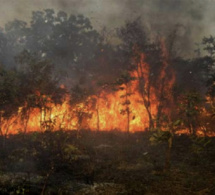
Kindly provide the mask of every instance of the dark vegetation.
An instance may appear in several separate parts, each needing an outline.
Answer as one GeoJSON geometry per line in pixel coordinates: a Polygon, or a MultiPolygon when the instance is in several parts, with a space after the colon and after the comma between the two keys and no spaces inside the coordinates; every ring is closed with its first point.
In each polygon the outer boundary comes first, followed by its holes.
{"type": "Polygon", "coordinates": [[[50,9],[43,11],[33,12],[30,24],[23,21],[15,20],[7,24],[0,32],[0,142],[1,146],[0,171],[0,194],[215,194],[215,178],[212,174],[215,170],[214,157],[215,141],[213,137],[209,138],[209,133],[214,135],[215,95],[215,71],[214,66],[215,40],[213,36],[204,38],[201,45],[204,50],[198,50],[196,57],[191,59],[186,59],[178,55],[177,28],[164,39],[158,36],[154,39],[150,39],[139,19],[131,22],[127,22],[125,26],[117,30],[116,36],[120,43],[112,44],[106,39],[105,35],[94,30],[89,19],[82,16],[68,15],[61,11],[57,13],[50,9]],[[124,104],[121,113],[127,116],[127,133],[114,131],[106,132],[100,132],[99,122],[97,126],[98,132],[85,131],[82,125],[83,118],[90,116],[82,110],[78,110],[76,114],[79,118],[78,132],[61,130],[53,132],[54,122],[41,119],[41,132],[28,133],[27,125],[29,118],[29,114],[33,108],[39,108],[41,112],[48,113],[48,103],[61,104],[67,94],[70,98],[70,108],[75,108],[78,103],[82,102],[86,103],[87,97],[94,95],[99,98],[101,90],[124,90],[122,97],[124,104]],[[141,103],[146,110],[149,121],[147,132],[129,134],[129,126],[131,117],[129,83],[133,80],[137,80],[139,84],[137,90],[141,96],[141,103]],[[11,135],[8,131],[10,124],[8,119],[20,112],[19,107],[23,107],[22,112],[23,127],[19,134],[11,135]],[[151,88],[156,89],[155,93],[158,103],[156,116],[151,113],[152,97],[151,88]],[[143,61],[149,64],[147,76],[141,69],[140,65],[143,61]],[[183,129],[189,129],[189,135],[174,136],[176,132],[183,129]],[[176,78],[173,86],[169,87],[168,83],[173,79],[173,72],[176,78]],[[202,130],[204,137],[198,137],[196,130],[202,130]],[[137,71],[137,78],[132,78],[131,71],[137,71]],[[8,122],[3,130],[2,124],[3,120],[8,122]],[[161,76],[165,64],[165,77],[161,76]],[[67,87],[60,87],[61,83],[67,87]],[[121,88],[122,83],[125,87],[121,88]]]}
{"type": "Polygon", "coordinates": [[[139,132],[132,134],[114,131],[108,132],[95,132],[81,130],[79,139],[76,136],[76,131],[62,131],[38,133],[32,133],[23,137],[23,134],[12,135],[8,137],[5,148],[1,152],[1,185],[0,189],[2,194],[38,194],[42,193],[47,194],[210,194],[214,194],[215,190],[215,178],[213,173],[215,170],[214,159],[214,155],[215,142],[214,138],[198,138],[185,135],[175,136],[172,148],[172,164],[170,170],[164,171],[166,143],[161,143],[153,146],[149,140],[152,132],[139,132]]]}

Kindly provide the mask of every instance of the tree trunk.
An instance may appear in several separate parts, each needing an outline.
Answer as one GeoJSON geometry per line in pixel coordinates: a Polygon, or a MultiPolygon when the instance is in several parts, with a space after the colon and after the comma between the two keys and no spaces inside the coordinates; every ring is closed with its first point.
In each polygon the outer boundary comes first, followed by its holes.
{"type": "Polygon", "coordinates": [[[130,111],[128,106],[126,110],[127,112],[127,133],[131,132],[130,131],[130,111]]]}
{"type": "Polygon", "coordinates": [[[100,131],[100,122],[99,111],[100,110],[96,109],[97,115],[97,131],[100,131]]]}
{"type": "Polygon", "coordinates": [[[26,118],[24,119],[24,134],[26,134],[27,130],[28,123],[30,118],[30,109],[28,109],[26,114],[26,118]],[[25,120],[26,119],[26,120],[25,120]]]}
{"type": "Polygon", "coordinates": [[[158,99],[159,101],[157,109],[156,125],[157,128],[160,128],[160,119],[162,112],[164,104],[164,92],[165,82],[165,78],[163,78],[161,82],[161,86],[159,99],[158,99]]]}
{"type": "Polygon", "coordinates": [[[97,106],[96,110],[97,116],[97,131],[100,131],[100,122],[99,109],[99,96],[98,99],[96,106],[97,106]]]}
{"type": "Polygon", "coordinates": [[[125,104],[126,102],[126,107],[127,121],[127,133],[129,133],[130,129],[130,113],[129,104],[128,100],[129,102],[128,97],[128,84],[126,84],[126,93],[125,98],[126,96],[126,100],[125,104]]]}
{"type": "Polygon", "coordinates": [[[172,141],[172,137],[170,137],[168,141],[168,145],[166,153],[165,168],[167,171],[170,167],[171,155],[172,141]]]}
{"type": "Polygon", "coordinates": [[[145,106],[148,116],[149,122],[149,128],[148,126],[149,131],[153,129],[154,127],[152,116],[151,112],[150,111],[149,107],[145,106]]]}
{"type": "Polygon", "coordinates": [[[168,140],[168,144],[166,152],[165,166],[165,170],[169,170],[170,166],[171,158],[171,152],[173,140],[173,131],[171,128],[170,131],[171,135],[168,140]]]}

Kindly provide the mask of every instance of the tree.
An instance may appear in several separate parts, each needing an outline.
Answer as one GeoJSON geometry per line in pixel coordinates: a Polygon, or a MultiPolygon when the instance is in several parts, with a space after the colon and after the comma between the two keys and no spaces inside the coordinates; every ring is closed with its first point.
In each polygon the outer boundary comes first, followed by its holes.
{"type": "Polygon", "coordinates": [[[2,137],[3,135],[3,147],[5,143],[5,139],[10,130],[11,126],[16,122],[19,108],[20,104],[17,97],[18,97],[19,91],[17,72],[15,71],[7,71],[2,67],[1,66],[0,73],[0,132],[2,137]]]}
{"type": "Polygon", "coordinates": [[[99,34],[93,29],[89,19],[81,15],[76,16],[72,15],[68,16],[65,12],[61,11],[56,13],[51,9],[47,9],[43,11],[37,11],[33,12],[32,16],[31,25],[29,30],[29,34],[27,37],[26,48],[32,52],[36,52],[39,56],[48,59],[52,59],[57,69],[61,68],[64,72],[74,74],[75,71],[79,71],[84,69],[93,57],[100,39],[99,34]]]}
{"type": "Polygon", "coordinates": [[[133,22],[129,23],[127,23],[125,27],[120,30],[119,34],[121,35],[123,42],[123,46],[126,56],[130,57],[127,59],[130,63],[130,68],[131,68],[136,71],[136,76],[139,84],[137,85],[139,86],[138,90],[141,96],[142,100],[147,112],[149,119],[149,129],[150,129],[154,128],[153,121],[151,110],[151,94],[152,84],[151,79],[153,75],[150,68],[149,64],[145,62],[145,56],[144,52],[149,48],[149,45],[147,40],[146,35],[141,24],[140,19],[138,19],[133,22]]]}
{"type": "MultiPolygon", "coordinates": [[[[157,78],[154,85],[157,102],[156,124],[156,128],[160,128],[161,122],[161,117],[163,114],[168,116],[172,116],[171,109],[173,109],[173,87],[175,83],[175,76],[173,68],[170,64],[171,64],[170,59],[169,52],[166,47],[165,39],[161,39],[160,42],[160,47],[158,52],[160,53],[160,61],[157,66],[158,70],[156,75],[157,78]]],[[[157,71],[155,70],[154,70],[154,74],[157,71]]]]}
{"type": "Polygon", "coordinates": [[[22,110],[22,117],[24,124],[24,132],[26,132],[28,120],[32,109],[35,108],[39,108],[41,117],[40,121],[41,129],[53,129],[54,122],[51,118],[51,112],[52,106],[56,103],[60,103],[60,99],[65,93],[61,93],[61,97],[55,93],[62,91],[58,85],[58,80],[56,80],[53,74],[53,65],[47,60],[40,60],[28,52],[24,50],[20,55],[16,57],[16,61],[20,66],[19,70],[20,70],[20,100],[24,106],[22,110]]]}
{"type": "Polygon", "coordinates": [[[55,66],[56,72],[60,72],[65,76],[60,78],[64,81],[75,77],[77,81],[81,75],[84,75],[89,78],[88,71],[84,70],[93,64],[93,60],[97,57],[96,54],[100,49],[101,37],[97,31],[93,29],[90,20],[82,15],[68,15],[62,11],[56,12],[50,8],[42,11],[33,11],[31,20],[29,25],[27,22],[19,20],[15,20],[6,24],[4,29],[1,29],[0,40],[0,63],[1,63],[8,67],[14,67],[18,64],[14,61],[14,57],[19,55],[24,50],[34,54],[39,59],[49,59],[55,66]]]}
{"type": "Polygon", "coordinates": [[[197,130],[199,125],[199,118],[202,111],[202,104],[203,102],[200,96],[197,92],[193,91],[193,93],[191,90],[191,92],[181,95],[179,109],[180,109],[180,113],[182,117],[184,124],[188,127],[190,134],[196,135],[197,130]]]}
{"type": "Polygon", "coordinates": [[[82,88],[78,85],[71,89],[71,93],[70,104],[72,108],[72,112],[74,113],[73,119],[76,118],[77,120],[76,126],[77,130],[77,136],[79,136],[79,131],[80,133],[81,128],[83,128],[85,124],[84,123],[87,118],[91,117],[91,113],[90,111],[91,105],[89,97],[88,99],[89,92],[84,88],[82,88]]]}
{"type": "Polygon", "coordinates": [[[15,19],[14,21],[10,22],[8,22],[5,26],[5,30],[4,35],[6,39],[7,43],[5,48],[4,49],[4,53],[5,57],[4,64],[6,67],[15,67],[16,65],[14,58],[16,56],[26,48],[27,37],[29,33],[29,30],[27,26],[27,23],[23,21],[15,19]]]}
{"type": "Polygon", "coordinates": [[[2,31],[4,30],[0,28],[0,63],[1,65],[6,64],[8,59],[7,48],[7,41],[8,43],[5,33],[2,31]]]}
{"type": "Polygon", "coordinates": [[[121,74],[121,75],[117,80],[115,84],[116,85],[118,86],[118,90],[120,90],[124,92],[120,97],[123,101],[122,103],[123,109],[120,110],[120,112],[122,115],[126,115],[127,119],[127,133],[129,133],[130,129],[130,124],[131,116],[132,110],[131,112],[130,106],[131,102],[130,102],[129,98],[132,94],[131,89],[131,81],[135,80],[135,77],[132,77],[130,73],[127,71],[126,71],[121,74]]]}
{"type": "Polygon", "coordinates": [[[164,169],[167,170],[170,168],[171,156],[171,152],[172,148],[173,140],[174,133],[179,125],[180,125],[181,121],[182,120],[179,120],[171,121],[168,117],[164,116],[165,120],[165,124],[163,124],[161,128],[156,131],[150,138],[151,143],[154,144],[167,143],[166,153],[165,158],[165,162],[164,169]],[[162,131],[161,129],[162,127],[162,131]]]}

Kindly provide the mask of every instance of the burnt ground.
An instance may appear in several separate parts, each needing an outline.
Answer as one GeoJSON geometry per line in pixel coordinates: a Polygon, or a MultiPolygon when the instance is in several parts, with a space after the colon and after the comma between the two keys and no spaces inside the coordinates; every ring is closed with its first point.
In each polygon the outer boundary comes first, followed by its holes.
{"type": "Polygon", "coordinates": [[[6,138],[1,137],[0,170],[0,194],[60,194],[95,195],[99,194],[103,195],[126,194],[171,195],[176,195],[197,194],[201,195],[208,194],[215,195],[215,138],[198,138],[186,135],[174,136],[173,145],[171,153],[171,166],[169,170],[164,170],[164,166],[167,143],[152,144],[149,140],[152,133],[148,132],[140,132],[129,134],[116,131],[106,132],[94,132],[82,130],[78,135],[76,131],[61,131],[51,132],[47,131],[42,133],[37,132],[24,135],[23,134],[11,135],[6,138]]]}

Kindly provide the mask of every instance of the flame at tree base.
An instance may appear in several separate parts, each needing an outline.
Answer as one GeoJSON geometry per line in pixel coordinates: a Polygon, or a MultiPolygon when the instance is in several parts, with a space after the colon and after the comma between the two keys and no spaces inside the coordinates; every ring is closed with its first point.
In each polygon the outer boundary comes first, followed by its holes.
{"type": "MultiPolygon", "coordinates": [[[[0,119],[1,135],[14,134],[21,132],[25,133],[35,131],[54,130],[75,130],[88,129],[96,131],[106,131],[117,130],[127,132],[145,131],[145,130],[149,129],[150,122],[156,123],[158,118],[162,115],[170,115],[172,102],[171,91],[175,81],[175,77],[174,72],[168,62],[168,54],[162,41],[161,42],[162,54],[163,62],[161,63],[159,75],[155,78],[156,82],[156,86],[151,85],[150,79],[153,74],[150,69],[150,65],[146,62],[144,53],[138,52],[138,49],[134,49],[139,57],[138,60],[133,60],[136,64],[136,69],[129,73],[132,78],[137,78],[126,83],[119,85],[117,91],[108,92],[108,90],[103,89],[99,94],[90,96],[84,101],[72,106],[70,103],[70,99],[69,94],[65,96],[63,103],[59,104],[54,104],[50,98],[35,92],[36,98],[39,102],[46,99],[46,102],[37,107],[33,107],[27,104],[19,109],[18,113],[9,118],[4,118],[2,111],[0,114],[0,119]],[[165,99],[166,102],[162,101],[165,99]]],[[[187,130],[178,131],[178,134],[188,132],[187,130]]],[[[158,127],[158,123],[154,124],[154,128],[158,127]]]]}
{"type": "MultiPolygon", "coordinates": [[[[98,97],[94,96],[90,97],[86,100],[88,102],[86,107],[86,102],[77,104],[73,108],[69,103],[69,97],[61,104],[50,104],[43,108],[31,108],[29,112],[29,116],[23,116],[22,111],[24,107],[20,108],[18,114],[8,119],[9,120],[2,119],[1,125],[2,133],[7,134],[9,133],[14,134],[20,132],[26,132],[50,130],[58,130],[62,129],[67,130],[74,130],[87,129],[104,131],[117,130],[123,131],[127,131],[127,115],[122,113],[123,106],[121,97],[124,92],[123,91],[119,91],[112,93],[108,93],[104,91],[98,97]],[[96,99],[96,108],[92,108],[92,101],[96,99]]],[[[146,110],[142,103],[140,95],[136,92],[132,92],[133,94],[131,99],[130,97],[130,101],[129,128],[129,132],[142,131],[148,128],[148,124],[149,122],[146,110]]],[[[151,108],[156,110],[156,104],[151,108]]],[[[131,85],[135,85],[135,81],[134,83],[131,85]]]]}
{"type": "MultiPolygon", "coordinates": [[[[131,77],[137,78],[136,79],[120,85],[119,90],[110,92],[104,90],[99,94],[88,97],[84,102],[71,106],[69,97],[66,97],[62,104],[57,104],[57,105],[50,101],[48,101],[38,108],[31,107],[26,104],[26,105],[19,109],[19,113],[7,119],[1,117],[1,135],[11,133],[50,130],[57,130],[61,129],[70,130],[74,130],[87,129],[104,131],[117,130],[130,132],[143,131],[149,128],[150,121],[155,119],[160,108],[161,101],[164,93],[172,88],[174,81],[174,77],[173,72],[167,62],[167,56],[165,48],[161,45],[163,56],[163,61],[160,68],[160,74],[157,79],[158,83],[157,88],[151,85],[150,81],[152,73],[149,64],[145,62],[145,54],[137,51],[138,60],[134,61],[136,65],[136,69],[129,73],[131,77]],[[158,93],[162,93],[162,98],[159,97],[158,93]],[[167,76],[171,73],[171,77],[167,76]]],[[[36,94],[38,101],[42,101],[49,98],[44,95],[38,93],[36,94]]],[[[168,110],[166,108],[162,110],[167,114],[168,110]]]]}

